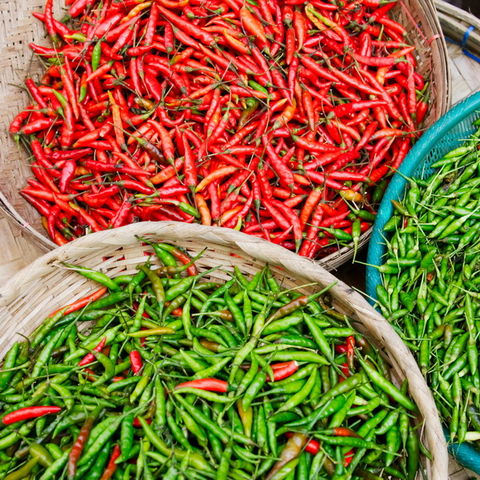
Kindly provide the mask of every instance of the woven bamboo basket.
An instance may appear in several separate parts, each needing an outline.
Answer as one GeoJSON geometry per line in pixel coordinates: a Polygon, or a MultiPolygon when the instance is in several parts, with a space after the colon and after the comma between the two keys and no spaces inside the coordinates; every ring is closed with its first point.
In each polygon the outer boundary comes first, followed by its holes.
{"type": "Polygon", "coordinates": [[[0,322],[3,328],[0,340],[0,357],[4,355],[11,343],[18,338],[18,334],[27,335],[50,313],[63,305],[84,296],[96,288],[92,282],[62,266],[59,262],[66,261],[98,269],[112,276],[136,272],[135,266],[145,260],[145,247],[138,240],[137,236],[148,236],[154,240],[170,242],[185,248],[192,254],[197,254],[206,247],[204,254],[197,262],[200,271],[217,267],[207,278],[217,281],[226,279],[226,273],[236,266],[245,274],[252,274],[267,263],[285,288],[310,284],[303,292],[311,293],[313,281],[321,288],[333,284],[329,291],[336,309],[350,316],[356,328],[382,349],[391,365],[395,377],[399,380],[407,377],[411,394],[418,406],[424,427],[422,433],[425,444],[432,454],[433,461],[425,461],[429,480],[442,480],[448,478],[448,456],[438,417],[431,394],[411,354],[391,327],[361,296],[315,263],[268,242],[228,229],[171,222],[143,222],[111,231],[92,234],[49,252],[15,275],[0,291],[0,322]]]}
{"type": "MultiPolygon", "coordinates": [[[[40,220],[38,213],[17,193],[31,174],[27,155],[8,135],[7,131],[10,120],[27,104],[27,93],[20,87],[27,75],[37,78],[42,70],[40,62],[35,59],[27,44],[31,42],[48,45],[41,23],[32,17],[31,12],[43,10],[44,0],[20,1],[0,0],[0,47],[2,54],[0,61],[0,103],[4,109],[0,121],[0,208],[19,226],[35,237],[37,241],[47,249],[55,248],[55,244],[49,240],[40,220]]],[[[445,43],[433,4],[428,0],[398,0],[398,4],[392,12],[392,17],[408,28],[408,42],[417,47],[416,51],[420,73],[431,80],[430,110],[425,121],[428,127],[447,110],[450,102],[450,78],[447,63],[447,53],[445,43]]],[[[321,260],[321,265],[330,270],[342,264],[353,256],[353,248],[345,247],[321,260]]],[[[54,0],[54,11],[57,18],[61,17],[63,0],[54,0]]],[[[364,246],[370,235],[370,230],[362,235],[360,244],[364,246]]]]}
{"type": "Polygon", "coordinates": [[[437,10],[440,23],[443,31],[449,38],[475,54],[480,54],[480,19],[474,15],[462,9],[450,4],[443,0],[435,0],[435,6],[437,10]]]}

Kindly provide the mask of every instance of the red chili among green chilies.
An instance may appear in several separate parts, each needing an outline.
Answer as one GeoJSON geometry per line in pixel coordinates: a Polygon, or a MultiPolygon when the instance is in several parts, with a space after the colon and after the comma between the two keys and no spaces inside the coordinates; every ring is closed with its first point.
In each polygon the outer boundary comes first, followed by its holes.
{"type": "Polygon", "coordinates": [[[2,422],[4,425],[8,425],[25,420],[41,417],[45,415],[58,413],[61,409],[61,407],[55,406],[33,406],[31,407],[25,407],[14,411],[9,413],[2,418],[2,422]]]}
{"type": "MultiPolygon", "coordinates": [[[[14,346],[5,357],[2,375],[8,373],[9,382],[0,390],[0,399],[7,407],[3,420],[5,433],[0,439],[0,458],[8,457],[9,475],[24,475],[26,465],[44,478],[55,479],[65,467],[69,478],[131,478],[140,467],[144,478],[164,478],[177,468],[210,478],[219,472],[225,477],[249,476],[255,467],[259,478],[276,478],[301,472],[332,478],[332,464],[319,461],[337,455],[341,465],[353,465],[352,470],[368,468],[379,477],[386,464],[406,477],[418,468],[414,456],[420,441],[393,442],[392,435],[383,433],[388,416],[390,429],[416,436],[408,414],[412,404],[405,390],[394,390],[379,353],[350,326],[352,320],[332,308],[327,293],[332,285],[301,285],[285,290],[275,268],[265,268],[248,278],[239,267],[230,274],[226,269],[200,270],[195,263],[205,254],[154,241],[151,237],[139,240],[147,257],[146,263],[138,266],[136,274],[113,277],[80,267],[74,270],[93,278],[102,288],[52,313],[32,335],[31,340],[14,346]],[[163,308],[159,311],[158,290],[161,283],[163,308]],[[300,459],[304,449],[312,459],[300,459]],[[106,288],[114,282],[116,290],[106,288]]],[[[460,405],[460,375],[455,373],[455,404],[460,405]]],[[[463,359],[453,339],[449,357],[463,359]]]]}

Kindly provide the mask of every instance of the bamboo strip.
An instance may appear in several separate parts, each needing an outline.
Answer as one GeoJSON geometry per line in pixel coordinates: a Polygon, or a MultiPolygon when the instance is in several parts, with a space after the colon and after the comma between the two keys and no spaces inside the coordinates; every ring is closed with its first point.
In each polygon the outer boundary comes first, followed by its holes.
{"type": "Polygon", "coordinates": [[[465,43],[465,47],[474,53],[480,53],[480,19],[469,13],[442,0],[435,0],[435,4],[442,29],[445,35],[458,42],[462,42],[466,31],[471,26],[475,27],[470,33],[465,43]]]}

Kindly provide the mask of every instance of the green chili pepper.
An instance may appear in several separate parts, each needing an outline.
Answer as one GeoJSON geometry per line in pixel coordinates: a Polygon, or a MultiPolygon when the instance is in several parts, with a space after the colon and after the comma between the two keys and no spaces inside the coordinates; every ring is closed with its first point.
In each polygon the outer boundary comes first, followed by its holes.
{"type": "Polygon", "coordinates": [[[101,59],[102,49],[101,50],[102,43],[102,39],[98,40],[94,47],[92,51],[91,60],[92,71],[94,71],[99,67],[101,59]]]}
{"type": "Polygon", "coordinates": [[[228,477],[230,465],[230,461],[232,454],[232,448],[229,444],[225,449],[222,455],[220,463],[216,475],[216,480],[226,480],[228,477]]]}
{"type": "Polygon", "coordinates": [[[232,314],[238,329],[244,334],[246,334],[247,328],[246,329],[245,319],[243,314],[241,310],[236,304],[228,293],[228,291],[224,294],[224,298],[228,308],[232,314]]]}
{"type": "Polygon", "coordinates": [[[49,451],[45,447],[40,444],[36,443],[29,446],[29,452],[32,457],[37,459],[38,461],[43,467],[48,468],[52,464],[54,460],[49,451]]]}
{"type": "Polygon", "coordinates": [[[303,318],[321,353],[331,362],[333,362],[333,355],[331,347],[328,342],[325,336],[320,327],[316,324],[315,319],[311,316],[304,313],[303,318]]]}
{"type": "Polygon", "coordinates": [[[242,409],[247,410],[254,399],[259,392],[263,387],[265,383],[267,378],[267,374],[261,370],[248,386],[242,401],[242,409]]]}
{"type": "Polygon", "coordinates": [[[123,418],[121,423],[120,444],[120,448],[121,454],[115,461],[116,464],[122,463],[127,459],[134,442],[134,428],[133,426],[134,414],[130,413],[123,418]]]}
{"type": "Polygon", "coordinates": [[[229,397],[217,394],[213,392],[208,391],[194,388],[187,387],[183,387],[171,392],[175,395],[182,394],[187,394],[194,395],[200,398],[202,398],[211,402],[224,403],[229,403],[233,400],[229,397]]]}
{"type": "Polygon", "coordinates": [[[370,363],[359,358],[358,359],[366,373],[372,382],[388,395],[394,399],[401,405],[410,410],[415,410],[416,408],[415,404],[407,397],[394,385],[387,379],[382,376],[370,363]]]}
{"type": "Polygon", "coordinates": [[[43,368],[50,359],[53,351],[57,343],[65,334],[64,330],[60,329],[54,334],[50,340],[45,346],[39,355],[37,359],[31,374],[31,377],[34,378],[39,376],[43,368]]]}
{"type": "Polygon", "coordinates": [[[33,469],[37,464],[40,460],[37,458],[33,458],[27,462],[24,466],[13,472],[3,477],[7,480],[20,480],[28,476],[33,469]]]}
{"type": "Polygon", "coordinates": [[[195,452],[188,452],[177,449],[172,449],[165,444],[161,438],[157,435],[144,418],[140,416],[138,419],[147,437],[155,448],[164,455],[169,456],[172,454],[176,458],[181,460],[187,458],[188,464],[192,467],[202,471],[208,472],[212,470],[210,464],[199,454],[195,452]]]}
{"type": "Polygon", "coordinates": [[[59,458],[52,463],[45,471],[40,478],[40,480],[52,480],[57,477],[58,473],[64,468],[68,460],[68,456],[69,452],[68,451],[63,453],[62,457],[59,458]]]}
{"type": "Polygon", "coordinates": [[[238,386],[235,392],[235,395],[238,396],[242,395],[252,382],[257,374],[258,370],[258,358],[256,355],[252,355],[251,365],[248,371],[243,378],[241,382],[238,386]]]}
{"type": "Polygon", "coordinates": [[[95,270],[84,267],[82,267],[67,263],[62,263],[68,268],[73,270],[85,277],[98,283],[104,286],[113,291],[119,290],[119,286],[109,277],[103,273],[95,270]]]}
{"type": "Polygon", "coordinates": [[[419,440],[415,431],[411,427],[410,429],[406,444],[407,452],[407,480],[414,480],[416,473],[418,469],[419,461],[419,440]]]}
{"type": "Polygon", "coordinates": [[[277,411],[277,412],[290,410],[298,405],[304,401],[309,395],[314,385],[317,381],[318,376],[316,368],[312,372],[309,378],[301,390],[300,390],[291,397],[284,403],[281,406],[277,411]]]}
{"type": "Polygon", "coordinates": [[[189,276],[191,277],[186,277],[181,280],[176,284],[169,288],[165,293],[165,298],[167,301],[171,301],[180,295],[181,295],[188,291],[191,286],[196,282],[197,278],[196,276],[189,276]]]}
{"type": "Polygon", "coordinates": [[[208,441],[206,434],[202,427],[198,424],[195,421],[183,408],[179,408],[178,411],[183,422],[188,431],[192,433],[196,438],[197,442],[204,448],[206,448],[208,441]]]}

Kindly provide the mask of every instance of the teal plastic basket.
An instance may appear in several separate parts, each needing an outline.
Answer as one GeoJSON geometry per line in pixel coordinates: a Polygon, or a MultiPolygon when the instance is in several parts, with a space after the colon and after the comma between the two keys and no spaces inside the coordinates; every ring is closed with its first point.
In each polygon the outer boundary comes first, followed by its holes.
{"type": "MultiPolygon", "coordinates": [[[[383,230],[386,223],[391,217],[393,213],[392,200],[401,200],[408,185],[408,178],[425,178],[432,174],[433,170],[430,165],[450,151],[458,147],[476,130],[471,124],[480,117],[480,92],[474,94],[457,104],[426,131],[411,150],[392,179],[381,202],[373,228],[368,250],[366,276],[366,290],[372,304],[376,302],[376,286],[381,283],[381,277],[376,266],[382,265],[382,259],[386,250],[385,238],[383,230]]],[[[480,451],[465,442],[461,444],[449,444],[449,450],[459,463],[480,475],[480,451]]]]}

